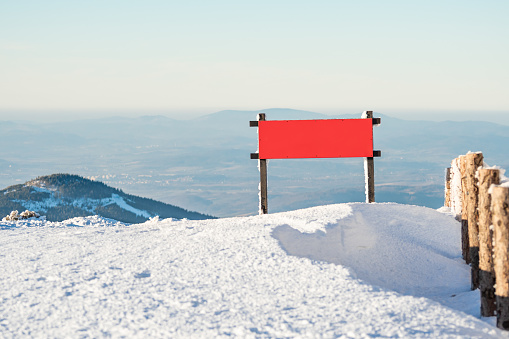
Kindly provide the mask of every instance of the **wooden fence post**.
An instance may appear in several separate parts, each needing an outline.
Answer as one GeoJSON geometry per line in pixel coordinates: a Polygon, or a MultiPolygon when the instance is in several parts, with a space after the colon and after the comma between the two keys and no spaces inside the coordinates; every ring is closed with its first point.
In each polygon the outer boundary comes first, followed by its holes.
{"type": "Polygon", "coordinates": [[[509,330],[509,187],[494,186],[492,189],[492,200],[491,207],[494,230],[495,247],[494,248],[494,265],[496,284],[496,301],[497,327],[502,329],[509,330]]]}
{"type": "MultiPolygon", "coordinates": [[[[268,195],[267,190],[268,192],[267,181],[267,159],[259,159],[260,181],[260,199],[259,214],[268,214],[268,195]]],[[[263,113],[258,114],[258,121],[265,121],[266,119],[264,112],[263,113]]]]}
{"type": "Polygon", "coordinates": [[[466,169],[467,199],[466,204],[469,241],[469,254],[471,266],[471,289],[474,290],[479,287],[479,240],[478,217],[478,194],[479,190],[478,185],[478,180],[476,177],[477,170],[482,167],[483,161],[483,153],[469,153],[466,157],[466,169]]]}
{"type": "Polygon", "coordinates": [[[466,202],[467,198],[466,171],[466,156],[462,154],[459,158],[461,178],[461,186],[462,190],[461,199],[461,223],[462,245],[462,254],[463,258],[467,264],[470,264],[469,247],[469,239],[466,202]]]}
{"type": "Polygon", "coordinates": [[[457,220],[461,222],[462,204],[462,190],[461,179],[460,162],[460,158],[455,158],[451,163],[451,179],[450,183],[451,187],[451,210],[455,215],[457,220]]]}
{"type": "Polygon", "coordinates": [[[451,207],[451,168],[447,168],[445,174],[445,197],[444,206],[447,207],[451,207]]]}
{"type": "MultiPolygon", "coordinates": [[[[375,202],[375,195],[374,172],[374,161],[373,157],[364,157],[365,180],[365,184],[366,202],[371,203],[375,202]]],[[[373,119],[373,111],[363,111],[362,118],[373,119]]]]}
{"type": "Polygon", "coordinates": [[[491,197],[489,190],[492,184],[498,185],[500,181],[500,171],[496,169],[480,169],[478,173],[479,193],[478,212],[479,210],[479,220],[478,224],[479,228],[479,286],[481,297],[481,316],[486,317],[494,316],[496,308],[495,287],[494,289],[495,280],[495,276],[493,268],[493,232],[489,229],[492,224],[491,205],[491,197]]]}

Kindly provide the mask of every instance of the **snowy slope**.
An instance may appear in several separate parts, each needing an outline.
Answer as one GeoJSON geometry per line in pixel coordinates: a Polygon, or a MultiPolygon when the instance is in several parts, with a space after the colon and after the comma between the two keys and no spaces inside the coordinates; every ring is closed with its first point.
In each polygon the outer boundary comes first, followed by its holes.
{"type": "Polygon", "coordinates": [[[155,216],[166,218],[208,219],[213,217],[196,212],[188,211],[177,206],[129,194],[100,182],[88,179],[77,175],[59,173],[46,176],[42,176],[24,183],[10,186],[0,191],[0,218],[16,210],[20,212],[26,210],[34,211],[45,216],[48,221],[62,221],[72,217],[98,215],[128,223],[139,223],[144,222],[155,216]]]}
{"type": "Polygon", "coordinates": [[[377,337],[432,338],[498,338],[507,336],[492,325],[492,319],[478,319],[478,292],[469,292],[469,268],[460,260],[459,225],[451,216],[427,208],[394,204],[368,204],[357,203],[325,206],[291,212],[252,217],[194,221],[184,220],[151,220],[145,223],[127,226],[118,222],[97,217],[77,218],[61,222],[49,222],[36,220],[14,223],[3,222],[0,227],[0,263],[3,272],[0,276],[0,337],[171,337],[184,338],[237,337],[254,338],[275,337],[330,338],[339,336],[357,338],[377,337]]]}

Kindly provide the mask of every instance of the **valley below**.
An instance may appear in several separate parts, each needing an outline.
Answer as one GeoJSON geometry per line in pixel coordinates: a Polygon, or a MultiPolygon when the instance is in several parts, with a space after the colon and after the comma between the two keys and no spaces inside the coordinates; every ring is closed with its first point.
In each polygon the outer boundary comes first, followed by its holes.
{"type": "MultiPolygon", "coordinates": [[[[257,130],[249,127],[249,121],[256,119],[257,111],[222,111],[191,120],[175,120],[161,116],[144,116],[137,118],[116,117],[54,123],[42,123],[13,121],[0,123],[0,141],[4,146],[0,159],[0,186],[5,187],[53,173],[71,173],[102,182],[127,193],[150,198],[191,210],[220,217],[252,215],[258,212],[258,192],[259,174],[256,160],[251,160],[249,154],[257,150],[257,130]]],[[[374,129],[374,149],[382,150],[382,157],[375,159],[376,202],[394,202],[438,208],[443,204],[444,171],[454,157],[469,151],[483,151],[488,164],[509,168],[509,161],[504,155],[505,146],[509,141],[509,126],[483,122],[436,122],[395,119],[375,112],[375,117],[382,117],[382,124],[374,129]]],[[[342,159],[270,160],[268,169],[269,213],[334,203],[364,201],[363,158],[342,159]]],[[[343,118],[359,118],[360,114],[329,116],[317,113],[285,109],[263,109],[269,120],[343,118]]]]}

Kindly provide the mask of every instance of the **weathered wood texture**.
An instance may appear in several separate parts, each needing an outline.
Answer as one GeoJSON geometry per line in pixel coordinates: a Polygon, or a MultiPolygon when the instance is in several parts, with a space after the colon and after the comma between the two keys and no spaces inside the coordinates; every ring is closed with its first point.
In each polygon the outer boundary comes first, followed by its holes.
{"type": "Polygon", "coordinates": [[[493,267],[493,233],[489,226],[492,225],[491,206],[491,197],[489,190],[492,184],[498,185],[500,181],[500,171],[496,169],[479,169],[478,174],[479,197],[478,204],[479,219],[478,223],[479,233],[479,286],[481,297],[481,316],[486,317],[494,316],[496,308],[495,287],[494,289],[495,277],[493,267]]]}
{"type": "Polygon", "coordinates": [[[259,214],[268,214],[268,195],[267,190],[268,192],[267,175],[267,160],[265,159],[259,159],[260,175],[260,207],[259,214]]]}
{"type": "Polygon", "coordinates": [[[494,265],[496,284],[496,289],[497,327],[504,329],[509,330],[509,187],[496,186],[492,188],[492,201],[491,205],[492,219],[494,227],[494,238],[495,242],[494,251],[494,265]]]}
{"type": "Polygon", "coordinates": [[[462,254],[463,258],[468,265],[470,263],[469,248],[469,239],[466,202],[467,198],[466,172],[466,156],[463,155],[458,158],[459,160],[461,179],[462,195],[461,223],[462,245],[462,254]]]}
{"type": "Polygon", "coordinates": [[[451,207],[451,168],[447,168],[445,174],[445,199],[444,206],[449,207],[451,207]]]}
{"type": "MultiPolygon", "coordinates": [[[[268,214],[268,185],[267,180],[268,182],[267,175],[267,159],[259,159],[260,183],[259,211],[259,214],[268,214]]],[[[258,121],[265,121],[266,117],[264,113],[260,113],[258,116],[258,121]]]]}
{"type": "Polygon", "coordinates": [[[478,217],[478,181],[476,175],[477,171],[483,164],[483,153],[469,153],[466,157],[466,173],[467,195],[466,205],[467,213],[468,230],[469,240],[469,254],[471,266],[471,289],[474,290],[479,287],[479,240],[478,217]]]}
{"type": "MultiPolygon", "coordinates": [[[[375,194],[374,171],[374,161],[373,157],[365,157],[364,160],[365,178],[365,182],[366,202],[371,203],[375,202],[375,194]]],[[[372,119],[373,117],[373,111],[364,111],[361,118],[372,119]]]]}
{"type": "Polygon", "coordinates": [[[373,157],[366,157],[368,158],[364,158],[365,175],[366,185],[366,202],[369,203],[374,203],[375,201],[374,177],[374,161],[373,157]]]}

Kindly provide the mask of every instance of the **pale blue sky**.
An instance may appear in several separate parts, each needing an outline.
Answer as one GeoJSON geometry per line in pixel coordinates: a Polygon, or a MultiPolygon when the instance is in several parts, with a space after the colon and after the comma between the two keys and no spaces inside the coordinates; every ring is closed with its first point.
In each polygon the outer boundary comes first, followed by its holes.
{"type": "Polygon", "coordinates": [[[498,112],[509,116],[509,0],[347,1],[221,1],[4,1],[0,3],[0,118],[5,119],[32,114],[53,114],[80,117],[85,114],[140,115],[156,112],[182,118],[228,109],[254,110],[272,107],[285,107],[327,113],[354,113],[369,109],[390,115],[430,117],[438,112],[498,112]]]}

